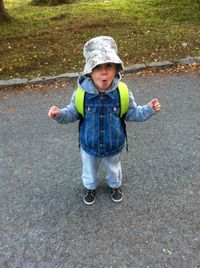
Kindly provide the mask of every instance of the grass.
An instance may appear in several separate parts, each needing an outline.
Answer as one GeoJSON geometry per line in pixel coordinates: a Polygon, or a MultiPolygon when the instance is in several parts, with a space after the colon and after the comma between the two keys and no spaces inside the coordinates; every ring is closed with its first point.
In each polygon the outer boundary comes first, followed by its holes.
{"type": "Polygon", "coordinates": [[[0,24],[0,79],[9,79],[15,77],[26,77],[30,78],[39,76],[61,74],[61,73],[81,71],[84,65],[84,59],[82,53],[84,43],[91,38],[98,35],[110,35],[116,40],[119,50],[119,54],[126,66],[153,61],[172,60],[189,56],[195,56],[200,54],[200,4],[199,0],[117,0],[100,0],[96,1],[90,0],[77,0],[72,4],[49,7],[38,7],[30,5],[30,0],[4,0],[5,6],[10,15],[14,18],[10,24],[0,24]],[[65,14],[65,18],[54,20],[51,18],[61,14],[65,14]]]}

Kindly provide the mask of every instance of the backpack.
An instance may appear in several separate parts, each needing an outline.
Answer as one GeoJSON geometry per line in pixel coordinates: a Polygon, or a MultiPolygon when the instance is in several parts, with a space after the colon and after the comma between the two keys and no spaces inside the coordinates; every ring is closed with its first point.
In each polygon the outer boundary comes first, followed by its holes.
{"type": "MultiPolygon", "coordinates": [[[[120,117],[122,125],[124,129],[126,140],[126,148],[128,152],[128,150],[127,136],[126,129],[125,120],[124,119],[128,110],[129,104],[129,93],[128,88],[125,83],[121,82],[119,82],[118,86],[117,90],[118,88],[120,103],[120,117]]],[[[75,105],[78,112],[80,118],[79,123],[79,134],[80,132],[80,128],[82,123],[84,119],[84,108],[85,92],[82,88],[78,87],[76,90],[75,95],[75,105]]],[[[79,145],[80,147],[80,144],[79,145]]]]}

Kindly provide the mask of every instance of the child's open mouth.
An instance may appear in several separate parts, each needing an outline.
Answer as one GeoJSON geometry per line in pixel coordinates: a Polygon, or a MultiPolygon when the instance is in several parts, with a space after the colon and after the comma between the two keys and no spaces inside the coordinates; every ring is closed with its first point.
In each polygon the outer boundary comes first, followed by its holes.
{"type": "Polygon", "coordinates": [[[102,83],[105,84],[107,83],[107,80],[102,80],[102,83]]]}

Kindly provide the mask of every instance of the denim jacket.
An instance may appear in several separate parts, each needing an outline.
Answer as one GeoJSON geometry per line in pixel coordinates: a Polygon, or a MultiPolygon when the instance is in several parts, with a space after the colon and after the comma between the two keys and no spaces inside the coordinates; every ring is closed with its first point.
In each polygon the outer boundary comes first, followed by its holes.
{"type": "Polygon", "coordinates": [[[80,143],[82,148],[88,153],[94,156],[102,157],[115,154],[122,150],[125,142],[125,135],[121,120],[119,116],[120,112],[119,94],[117,88],[115,90],[108,93],[100,93],[96,95],[87,93],[85,95],[85,115],[80,131],[80,143]]]}
{"type": "MultiPolygon", "coordinates": [[[[110,156],[120,152],[123,148],[125,143],[125,135],[119,114],[120,110],[119,96],[117,86],[121,78],[119,73],[115,78],[109,89],[108,89],[103,93],[99,92],[95,87],[90,77],[80,76],[78,80],[78,85],[86,91],[85,98],[85,115],[83,123],[80,130],[80,145],[87,153],[97,157],[110,156]]],[[[144,121],[156,112],[148,105],[137,106],[134,100],[133,94],[129,90],[129,108],[124,121],[144,121]]],[[[78,121],[80,119],[75,106],[75,92],[74,92],[69,105],[65,108],[60,110],[60,116],[55,119],[58,123],[66,123],[78,121]]]]}

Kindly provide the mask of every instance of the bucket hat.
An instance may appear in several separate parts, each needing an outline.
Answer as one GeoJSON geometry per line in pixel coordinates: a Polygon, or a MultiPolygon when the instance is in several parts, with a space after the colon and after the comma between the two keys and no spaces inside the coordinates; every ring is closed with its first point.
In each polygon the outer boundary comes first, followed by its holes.
{"type": "Polygon", "coordinates": [[[117,54],[118,51],[116,43],[113,38],[112,38],[108,36],[99,36],[89,40],[84,46],[83,53],[84,56],[86,61],[83,74],[84,75],[90,74],[92,72],[93,68],[100,64],[111,63],[113,63],[118,64],[119,68],[118,67],[118,72],[122,71],[124,69],[123,64],[123,63],[117,54]]]}

